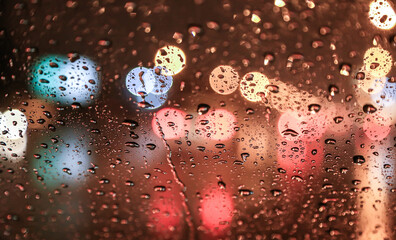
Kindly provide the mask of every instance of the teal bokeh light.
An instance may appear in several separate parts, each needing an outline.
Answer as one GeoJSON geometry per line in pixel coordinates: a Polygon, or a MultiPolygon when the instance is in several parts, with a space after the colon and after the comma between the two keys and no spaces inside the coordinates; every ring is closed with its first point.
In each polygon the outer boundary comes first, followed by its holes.
{"type": "Polygon", "coordinates": [[[37,97],[51,101],[58,102],[62,105],[69,105],[77,102],[82,106],[86,106],[91,104],[97,96],[99,92],[101,82],[100,73],[97,69],[97,65],[93,61],[86,57],[80,56],[76,59],[70,59],[66,56],[60,55],[47,55],[40,58],[33,64],[30,82],[30,89],[37,97]]]}
{"type": "Polygon", "coordinates": [[[33,178],[36,179],[35,183],[50,190],[57,188],[62,188],[62,185],[66,185],[70,187],[80,186],[87,180],[87,176],[90,175],[89,171],[92,167],[92,163],[93,159],[89,153],[89,140],[86,135],[82,134],[78,129],[66,129],[58,131],[52,135],[48,135],[37,141],[38,145],[34,152],[34,158],[30,159],[31,168],[33,173],[33,178]]]}

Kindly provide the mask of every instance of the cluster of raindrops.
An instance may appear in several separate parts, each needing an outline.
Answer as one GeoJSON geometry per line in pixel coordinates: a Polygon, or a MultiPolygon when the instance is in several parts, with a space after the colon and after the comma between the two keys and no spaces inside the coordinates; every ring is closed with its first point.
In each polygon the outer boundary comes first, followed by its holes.
{"type": "Polygon", "coordinates": [[[75,54],[70,54],[70,56],[58,55],[48,55],[40,57],[33,65],[31,75],[29,82],[32,92],[38,97],[52,102],[56,102],[62,105],[70,105],[75,104],[83,106],[86,106],[92,103],[99,93],[100,87],[100,74],[98,66],[93,61],[86,57],[75,54]]]}
{"type": "Polygon", "coordinates": [[[365,52],[363,60],[363,66],[358,71],[354,77],[354,82],[357,87],[355,92],[358,104],[362,107],[363,112],[367,114],[363,126],[363,130],[369,138],[374,140],[384,138],[390,130],[391,120],[395,118],[395,114],[393,107],[396,101],[396,89],[390,77],[387,76],[392,69],[393,61],[392,55],[386,50],[379,46],[370,48],[365,52]],[[379,132],[386,132],[386,134],[379,134],[379,132]]]}
{"type": "Polygon", "coordinates": [[[210,110],[209,105],[203,104],[198,105],[198,112],[199,116],[195,119],[195,124],[190,123],[194,115],[188,114],[181,110],[173,108],[163,108],[156,113],[152,120],[152,129],[157,136],[162,137],[167,140],[170,139],[178,139],[193,131],[198,137],[215,141],[225,141],[231,139],[236,132],[237,121],[235,116],[227,110],[222,108],[210,110]]]}
{"type": "Polygon", "coordinates": [[[126,86],[128,90],[133,96],[139,107],[147,109],[155,109],[163,105],[167,101],[168,92],[171,88],[173,84],[173,76],[182,71],[186,64],[186,58],[184,52],[180,49],[174,46],[166,46],[159,49],[156,54],[154,59],[155,67],[151,69],[143,67],[136,67],[129,72],[126,77],[126,86]]]}

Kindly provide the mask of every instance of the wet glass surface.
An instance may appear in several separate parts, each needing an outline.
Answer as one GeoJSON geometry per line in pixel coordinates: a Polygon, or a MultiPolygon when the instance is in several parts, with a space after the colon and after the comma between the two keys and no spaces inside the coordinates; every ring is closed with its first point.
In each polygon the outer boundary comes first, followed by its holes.
{"type": "Polygon", "coordinates": [[[150,0],[133,2],[110,0],[64,1],[27,0],[23,1],[0,1],[0,204],[0,239],[396,239],[396,221],[395,155],[396,133],[396,25],[395,3],[389,0],[355,1],[280,0],[266,1],[196,0],[192,1],[150,0]]]}

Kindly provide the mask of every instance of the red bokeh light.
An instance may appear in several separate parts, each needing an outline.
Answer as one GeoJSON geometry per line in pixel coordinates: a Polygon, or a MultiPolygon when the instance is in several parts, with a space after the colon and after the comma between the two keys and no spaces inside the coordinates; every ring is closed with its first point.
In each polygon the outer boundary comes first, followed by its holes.
{"type": "Polygon", "coordinates": [[[217,236],[224,235],[231,224],[232,220],[234,207],[233,202],[230,195],[224,190],[216,188],[212,188],[210,191],[205,194],[202,200],[201,205],[201,214],[202,224],[205,229],[213,236],[217,236]]]}
{"type": "Polygon", "coordinates": [[[188,129],[187,122],[185,119],[186,115],[184,111],[172,108],[165,108],[158,111],[152,120],[152,128],[154,132],[157,136],[161,137],[161,132],[160,132],[158,124],[161,126],[164,137],[166,140],[179,138],[183,136],[185,130],[188,129]],[[158,118],[158,123],[157,121],[158,118]]]}
{"type": "Polygon", "coordinates": [[[173,196],[178,196],[176,193],[172,194],[167,193],[155,196],[154,195],[151,207],[151,211],[149,214],[149,220],[148,225],[156,236],[157,239],[179,239],[183,233],[184,222],[182,220],[184,216],[183,215],[182,206],[180,200],[174,198],[173,196]]]}
{"type": "Polygon", "coordinates": [[[387,137],[391,130],[392,121],[390,117],[384,116],[379,112],[373,114],[371,114],[366,117],[364,122],[363,125],[363,130],[365,134],[369,139],[374,140],[381,140],[387,137]]]}
{"type": "Polygon", "coordinates": [[[300,113],[288,111],[281,115],[278,121],[278,131],[282,137],[289,141],[301,140],[306,141],[313,141],[320,138],[325,132],[328,124],[328,118],[325,112],[319,113],[314,113],[308,112],[300,113]]]}

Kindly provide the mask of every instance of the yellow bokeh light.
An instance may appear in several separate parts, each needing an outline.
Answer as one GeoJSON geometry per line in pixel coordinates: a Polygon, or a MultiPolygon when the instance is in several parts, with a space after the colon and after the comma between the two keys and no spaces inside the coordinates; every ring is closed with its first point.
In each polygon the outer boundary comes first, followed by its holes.
{"type": "Polygon", "coordinates": [[[219,94],[226,95],[233,93],[238,87],[239,83],[239,75],[237,71],[233,68],[231,66],[225,65],[221,65],[213,69],[213,70],[210,75],[209,80],[211,88],[217,93],[219,94]]]}
{"type": "Polygon", "coordinates": [[[393,61],[390,52],[380,47],[372,47],[374,48],[370,48],[365,52],[363,60],[365,68],[368,73],[374,77],[385,77],[390,71],[391,70],[393,61]]]}
{"type": "Polygon", "coordinates": [[[255,23],[259,23],[261,20],[261,19],[258,15],[254,14],[252,14],[251,21],[255,23]]]}
{"type": "Polygon", "coordinates": [[[161,67],[165,69],[162,74],[169,76],[175,75],[182,71],[186,64],[186,57],[183,51],[179,48],[175,46],[167,46],[160,48],[157,52],[155,56],[155,65],[161,67]]]}
{"type": "Polygon", "coordinates": [[[282,0],[275,0],[274,2],[275,6],[280,7],[284,7],[285,6],[285,2],[282,0]]]}
{"type": "Polygon", "coordinates": [[[269,81],[267,77],[263,74],[258,72],[250,72],[245,75],[242,79],[240,83],[240,90],[243,97],[252,102],[255,102],[262,101],[264,96],[267,95],[268,89],[267,91],[266,87],[269,83],[269,81]]]}
{"type": "Polygon", "coordinates": [[[384,0],[375,0],[370,4],[369,17],[369,18],[374,25],[379,28],[385,30],[393,28],[396,24],[396,14],[394,10],[388,1],[384,0]]]}

